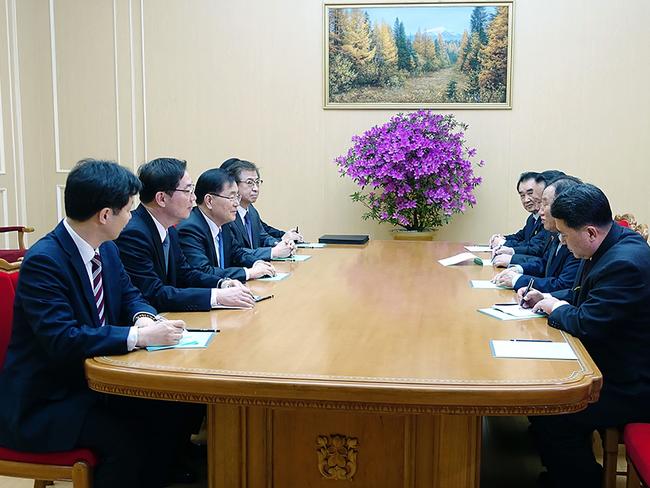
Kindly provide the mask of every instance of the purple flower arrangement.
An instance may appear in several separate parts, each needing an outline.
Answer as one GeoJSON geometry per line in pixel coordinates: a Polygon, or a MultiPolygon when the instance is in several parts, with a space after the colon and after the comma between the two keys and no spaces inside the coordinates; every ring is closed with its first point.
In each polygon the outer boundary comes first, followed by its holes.
{"type": "MultiPolygon", "coordinates": [[[[448,222],[454,213],[461,213],[477,202],[472,190],[481,183],[481,178],[475,176],[470,159],[476,155],[476,149],[466,147],[464,137],[467,125],[455,120],[454,115],[440,115],[427,110],[397,115],[384,125],[373,127],[362,135],[352,137],[353,145],[346,154],[335,158],[341,176],[347,175],[360,186],[361,190],[350,195],[353,200],[364,204],[369,209],[362,217],[401,226],[408,230],[423,231],[437,228],[448,222]]],[[[477,166],[484,166],[482,159],[477,166]]]]}

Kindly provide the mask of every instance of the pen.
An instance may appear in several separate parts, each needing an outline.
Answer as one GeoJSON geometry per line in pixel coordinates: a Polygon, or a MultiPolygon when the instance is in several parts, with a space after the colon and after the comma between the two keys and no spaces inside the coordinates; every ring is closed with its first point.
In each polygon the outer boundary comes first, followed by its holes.
{"type": "Polygon", "coordinates": [[[520,306],[523,306],[527,293],[529,293],[533,285],[535,279],[531,278],[523,294],[520,302],[520,306]]]}
{"type": "Polygon", "coordinates": [[[505,302],[501,303],[495,303],[492,305],[499,306],[504,306],[517,305],[517,303],[515,302],[505,302]]]}
{"type": "Polygon", "coordinates": [[[510,339],[510,341],[517,342],[549,342],[547,343],[554,342],[550,340],[546,340],[526,339],[510,339]]]}
{"type": "Polygon", "coordinates": [[[297,233],[299,233],[299,229],[297,224],[296,226],[295,231],[297,233]]]}
{"type": "Polygon", "coordinates": [[[217,332],[215,333],[221,332],[220,329],[202,328],[187,328],[186,331],[191,332],[217,332]]]}

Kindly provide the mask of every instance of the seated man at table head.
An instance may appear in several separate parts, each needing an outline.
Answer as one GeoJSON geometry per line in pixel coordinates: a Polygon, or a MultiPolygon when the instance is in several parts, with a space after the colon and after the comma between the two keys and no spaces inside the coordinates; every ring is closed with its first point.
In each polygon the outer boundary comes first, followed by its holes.
{"type": "Polygon", "coordinates": [[[534,284],[536,289],[543,292],[549,292],[569,288],[573,284],[580,261],[570,252],[560,237],[553,217],[550,212],[550,208],[557,195],[572,186],[582,183],[580,179],[565,175],[550,182],[543,191],[539,214],[545,228],[551,235],[547,243],[542,257],[531,257],[520,264],[511,264],[509,268],[496,275],[492,281],[496,284],[517,290],[525,288],[530,279],[534,277],[534,284]]]}
{"type": "Polygon", "coordinates": [[[524,298],[527,305],[548,314],[548,325],[566,332],[579,339],[603,374],[603,384],[598,401],[576,414],[531,418],[544,463],[557,486],[600,486],[602,469],[596,462],[591,447],[591,435],[594,429],[623,425],[630,422],[650,422],[650,317],[647,312],[650,298],[650,247],[640,234],[614,223],[608,199],[600,189],[590,184],[581,184],[569,188],[557,196],[551,207],[551,213],[570,251],[582,261],[575,283],[570,289],[546,294],[535,291],[528,293],[524,298]]]}
{"type": "Polygon", "coordinates": [[[141,204],[133,212],[133,217],[116,241],[122,261],[133,282],[140,290],[146,299],[160,311],[205,311],[219,306],[254,307],[254,301],[249,289],[236,280],[231,280],[222,275],[209,274],[194,268],[188,263],[180,247],[176,225],[189,216],[195,201],[194,186],[186,168],[186,161],[170,158],[159,158],[142,165],[138,173],[142,186],[140,193],[141,204]]]}
{"type": "Polygon", "coordinates": [[[245,248],[234,236],[231,228],[224,225],[236,219],[238,205],[241,198],[238,191],[238,187],[234,177],[222,169],[210,169],[203,173],[197,181],[195,192],[198,204],[192,211],[189,217],[180,223],[177,228],[183,253],[191,266],[207,273],[243,281],[275,275],[275,268],[269,263],[262,260],[256,260],[251,249],[245,248]]]}
{"type": "Polygon", "coordinates": [[[521,257],[512,264],[517,264],[528,259],[529,256],[541,256],[550,236],[545,230],[539,216],[539,209],[541,205],[541,195],[547,183],[565,173],[558,170],[547,170],[541,173],[525,172],[520,176],[517,186],[518,192],[524,209],[531,213],[527,219],[524,228],[514,234],[503,236],[499,234],[491,236],[490,245],[493,249],[493,266],[498,267],[507,267],[512,259],[512,255],[517,254],[521,257]]]}
{"type": "Polygon", "coordinates": [[[289,257],[295,250],[295,241],[303,241],[302,237],[295,229],[284,233],[263,223],[258,212],[253,205],[258,199],[262,182],[258,168],[254,163],[236,158],[231,158],[222,163],[221,168],[229,173],[236,179],[241,200],[238,209],[238,216],[232,223],[228,224],[237,238],[248,248],[255,250],[254,254],[256,259],[269,260],[273,258],[289,257]],[[276,237],[270,235],[267,229],[271,230],[276,237]]]}
{"type": "Polygon", "coordinates": [[[113,162],[85,160],[78,163],[68,175],[64,192],[66,218],[30,248],[22,264],[16,293],[12,334],[0,380],[0,445],[13,449],[36,452],[64,451],[79,447],[91,448],[98,456],[99,463],[94,470],[95,488],[116,487],[163,486],[167,481],[165,469],[150,473],[155,462],[171,463],[170,455],[176,451],[176,425],[160,435],[160,425],[154,425],[153,419],[184,413],[180,404],[175,405],[102,395],[90,390],[84,376],[84,359],[96,356],[120,354],[149,345],[172,345],[178,343],[184,330],[183,321],[154,320],[156,312],[132,284],[120,261],[118,250],[112,241],[129,221],[133,198],[140,189],[140,182],[131,172],[113,162]]]}

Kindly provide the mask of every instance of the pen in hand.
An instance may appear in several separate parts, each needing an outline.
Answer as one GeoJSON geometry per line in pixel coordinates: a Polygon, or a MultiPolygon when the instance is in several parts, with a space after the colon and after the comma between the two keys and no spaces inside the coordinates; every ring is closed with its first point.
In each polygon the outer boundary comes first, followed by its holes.
{"type": "Polygon", "coordinates": [[[522,295],[522,297],[519,305],[523,307],[525,300],[526,295],[530,292],[534,283],[534,279],[532,277],[529,282],[522,295]]]}

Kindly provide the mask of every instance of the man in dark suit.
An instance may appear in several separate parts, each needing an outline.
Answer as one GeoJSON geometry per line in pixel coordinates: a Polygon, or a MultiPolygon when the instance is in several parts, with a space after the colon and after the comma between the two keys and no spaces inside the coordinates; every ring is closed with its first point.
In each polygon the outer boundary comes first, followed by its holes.
{"type": "Polygon", "coordinates": [[[142,165],[138,174],[143,187],[140,193],[141,203],[133,213],[133,217],[116,241],[123,264],[135,286],[139,288],[146,299],[160,311],[203,311],[222,306],[230,306],[248,308],[255,306],[251,291],[238,281],[227,278],[225,274],[210,274],[190,267],[180,247],[176,225],[189,216],[195,201],[194,186],[186,168],[186,162],[170,158],[159,158],[142,165]]]}
{"type": "Polygon", "coordinates": [[[579,413],[542,417],[530,417],[543,461],[555,486],[564,487],[601,487],[602,469],[592,453],[591,438],[592,430],[634,422],[650,422],[650,322],[647,305],[650,301],[650,247],[638,233],[613,223],[609,202],[601,190],[591,184],[575,185],[559,195],[550,208],[558,229],[565,237],[567,245],[576,258],[584,260],[573,287],[550,295],[537,292],[528,293],[525,298],[527,305],[548,314],[548,324],[579,338],[603,374],[603,384],[598,401],[579,413]]]}
{"type": "Polygon", "coordinates": [[[523,208],[530,213],[523,228],[514,234],[506,235],[496,234],[491,237],[489,243],[493,250],[493,266],[498,267],[508,267],[514,254],[530,256],[541,256],[549,239],[549,234],[544,229],[543,223],[539,217],[539,211],[541,203],[541,196],[547,182],[563,173],[556,170],[549,170],[542,173],[530,172],[522,173],[517,184],[517,188],[523,208]]]}
{"type": "Polygon", "coordinates": [[[564,176],[549,183],[544,190],[539,213],[545,229],[551,234],[542,258],[530,256],[519,264],[511,264],[521,255],[515,254],[509,268],[496,275],[492,281],[496,284],[518,290],[526,287],[530,279],[534,278],[534,288],[542,292],[549,292],[569,288],[573,284],[580,261],[572,254],[561,240],[553,217],[550,212],[550,208],[557,195],[572,186],[583,183],[578,179],[570,176],[564,176]]]}
{"type": "Polygon", "coordinates": [[[245,281],[275,275],[275,269],[269,262],[254,259],[253,250],[244,247],[234,236],[231,229],[224,225],[236,218],[238,205],[241,199],[234,177],[222,169],[210,169],[199,177],[195,190],[198,206],[193,209],[188,218],[181,222],[177,228],[183,253],[191,266],[206,273],[245,281]]]}
{"type": "Polygon", "coordinates": [[[0,381],[0,445],[19,450],[42,452],[67,450],[77,447],[91,448],[98,455],[99,464],[94,471],[95,488],[163,486],[168,482],[167,470],[177,453],[182,421],[170,426],[169,420],[185,414],[183,404],[171,404],[103,395],[90,390],[84,376],[84,359],[99,355],[123,354],[136,348],[151,345],[170,345],[178,343],[184,328],[183,321],[155,321],[156,312],[131,283],[120,261],[118,250],[112,242],[129,220],[133,197],[140,188],[140,183],[132,173],[114,163],[89,160],[81,162],[69,173],[65,188],[65,208],[67,217],[52,231],[30,248],[21,267],[16,294],[12,335],[0,381]]]}
{"type": "Polygon", "coordinates": [[[235,158],[231,158],[222,163],[221,168],[229,173],[236,179],[241,200],[238,209],[238,215],[232,223],[227,224],[232,230],[235,236],[247,247],[254,250],[255,259],[268,260],[274,258],[289,257],[295,250],[295,241],[302,242],[304,238],[295,230],[287,231],[279,237],[274,237],[265,230],[269,229],[277,236],[282,232],[263,223],[258,212],[253,205],[257,200],[262,182],[257,166],[253,163],[235,158]]]}

